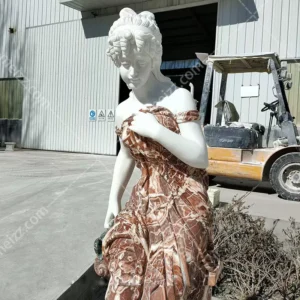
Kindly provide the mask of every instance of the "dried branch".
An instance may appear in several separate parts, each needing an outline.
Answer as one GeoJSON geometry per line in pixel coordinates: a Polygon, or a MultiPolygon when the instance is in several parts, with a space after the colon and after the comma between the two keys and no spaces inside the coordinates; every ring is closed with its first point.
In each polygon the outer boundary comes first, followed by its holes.
{"type": "Polygon", "coordinates": [[[219,280],[218,286],[214,290],[214,294],[224,299],[233,300],[259,300],[270,299],[299,300],[300,294],[300,228],[293,219],[289,228],[283,232],[287,239],[281,243],[273,233],[279,220],[275,221],[271,229],[266,229],[264,219],[252,217],[248,213],[249,206],[245,205],[244,199],[247,195],[239,199],[235,198],[231,204],[215,210],[215,247],[216,251],[221,258],[224,264],[224,270],[219,280]]]}

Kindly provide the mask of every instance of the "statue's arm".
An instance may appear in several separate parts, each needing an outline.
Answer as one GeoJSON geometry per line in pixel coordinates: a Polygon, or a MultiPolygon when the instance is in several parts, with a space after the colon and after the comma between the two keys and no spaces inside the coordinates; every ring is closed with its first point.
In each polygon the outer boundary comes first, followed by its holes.
{"type": "Polygon", "coordinates": [[[200,125],[197,121],[193,121],[180,125],[181,135],[177,134],[162,126],[154,138],[157,141],[174,155],[181,160],[192,167],[204,169],[208,167],[208,153],[207,148],[200,125]]]}
{"type": "MultiPolygon", "coordinates": [[[[130,179],[135,166],[135,162],[133,158],[130,153],[129,149],[125,146],[120,138],[120,143],[121,147],[115,163],[112,182],[110,191],[108,207],[104,225],[105,228],[109,228],[109,224],[112,219],[117,216],[121,209],[121,200],[127,185],[130,179]]],[[[118,112],[116,112],[116,119],[117,126],[122,123],[117,119],[121,119],[118,116],[118,112]]]]}
{"type": "Polygon", "coordinates": [[[130,179],[135,165],[135,162],[128,149],[123,144],[121,140],[120,141],[121,145],[121,149],[118,155],[115,163],[111,188],[109,199],[114,201],[116,198],[119,204],[121,201],[123,194],[130,179]]]}
{"type": "MultiPolygon", "coordinates": [[[[142,136],[151,138],[157,141],[174,155],[181,160],[192,167],[204,169],[208,167],[208,153],[206,144],[199,120],[197,121],[189,121],[179,124],[180,134],[178,134],[160,124],[152,113],[137,112],[135,115],[129,128],[142,136]]],[[[185,92],[181,89],[176,95],[172,95],[171,103],[173,112],[180,113],[196,110],[195,102],[191,94],[187,91],[185,92]]]]}
{"type": "MultiPolygon", "coordinates": [[[[156,131],[154,133],[153,138],[167,149],[178,158],[190,166],[204,169],[208,167],[208,154],[207,147],[201,125],[199,120],[197,121],[191,121],[178,124],[179,126],[181,134],[177,134],[163,126],[158,126],[156,131]]],[[[183,89],[179,89],[176,95],[173,96],[172,103],[174,109],[177,113],[184,112],[191,110],[196,110],[196,106],[195,101],[189,91],[183,89]]]]}

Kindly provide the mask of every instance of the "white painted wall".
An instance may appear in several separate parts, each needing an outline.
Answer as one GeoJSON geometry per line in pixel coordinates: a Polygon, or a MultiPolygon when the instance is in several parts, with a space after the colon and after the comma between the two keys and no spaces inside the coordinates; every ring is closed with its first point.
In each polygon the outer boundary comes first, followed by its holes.
{"type": "MultiPolygon", "coordinates": [[[[300,57],[300,0],[220,0],[219,5],[216,50],[216,54],[221,55],[231,55],[244,53],[265,52],[277,52],[281,59],[295,57],[300,57]],[[240,22],[241,19],[247,20],[247,22],[240,22]]],[[[250,74],[230,75],[228,80],[227,91],[225,99],[234,103],[241,117],[241,120],[247,122],[258,122],[262,124],[267,125],[269,121],[269,114],[260,112],[264,102],[269,102],[275,100],[272,92],[272,88],[274,84],[272,76],[265,73],[254,73],[250,74]],[[242,85],[256,85],[260,84],[260,96],[256,98],[240,98],[240,89],[242,85]]],[[[214,105],[218,100],[220,81],[220,74],[215,74],[214,78],[215,82],[213,92],[214,105]]],[[[213,121],[215,121],[216,113],[216,109],[213,109],[212,114],[213,121]]]]}

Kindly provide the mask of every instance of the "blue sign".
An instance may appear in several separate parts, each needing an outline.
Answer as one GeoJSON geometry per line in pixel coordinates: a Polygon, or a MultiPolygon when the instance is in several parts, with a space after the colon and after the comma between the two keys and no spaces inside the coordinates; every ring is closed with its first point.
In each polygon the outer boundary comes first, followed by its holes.
{"type": "Polygon", "coordinates": [[[90,109],[89,112],[89,120],[92,121],[96,121],[96,110],[92,109],[90,109]]]}

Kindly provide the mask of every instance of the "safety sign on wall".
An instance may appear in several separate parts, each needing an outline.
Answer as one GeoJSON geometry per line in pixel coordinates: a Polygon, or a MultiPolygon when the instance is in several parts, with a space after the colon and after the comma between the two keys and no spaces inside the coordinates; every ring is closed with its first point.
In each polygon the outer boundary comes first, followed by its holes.
{"type": "Polygon", "coordinates": [[[102,121],[102,122],[106,120],[106,113],[105,109],[98,109],[97,112],[97,117],[98,121],[102,121]]]}
{"type": "Polygon", "coordinates": [[[107,109],[106,111],[107,121],[112,122],[116,121],[115,120],[115,114],[113,109],[107,109]]]}
{"type": "Polygon", "coordinates": [[[89,121],[96,121],[96,110],[92,109],[90,109],[89,112],[89,121]]]}

